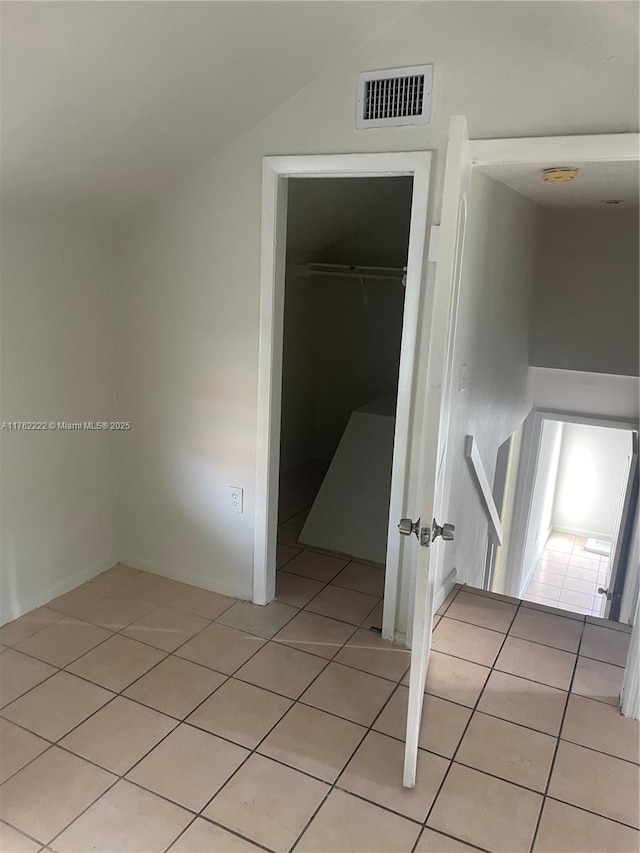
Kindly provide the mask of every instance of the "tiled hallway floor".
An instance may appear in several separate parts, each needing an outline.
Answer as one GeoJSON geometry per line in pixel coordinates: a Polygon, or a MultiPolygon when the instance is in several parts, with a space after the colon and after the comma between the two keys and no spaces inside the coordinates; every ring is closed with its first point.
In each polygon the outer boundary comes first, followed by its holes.
{"type": "Polygon", "coordinates": [[[589,617],[556,613],[465,588],[455,590],[439,611],[427,683],[416,788],[409,792],[401,787],[408,653],[383,642],[365,626],[379,622],[380,578],[375,569],[284,544],[279,600],[262,609],[120,565],[1,630],[0,848],[7,853],[42,850],[115,853],[288,851],[336,853],[444,853],[477,849],[507,853],[532,850],[547,853],[632,853],[638,850],[638,724],[619,716],[616,704],[630,634],[589,617]]]}
{"type": "Polygon", "coordinates": [[[603,596],[596,591],[605,585],[610,558],[585,550],[586,538],[553,531],[546,542],[544,550],[537,564],[524,596],[526,600],[564,609],[580,614],[600,616],[603,612],[605,602],[603,596]]]}

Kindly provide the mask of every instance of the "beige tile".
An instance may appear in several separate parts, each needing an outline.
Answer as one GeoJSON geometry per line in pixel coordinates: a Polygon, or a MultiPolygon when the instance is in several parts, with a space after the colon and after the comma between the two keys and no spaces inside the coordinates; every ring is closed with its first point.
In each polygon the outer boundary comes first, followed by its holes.
{"type": "Polygon", "coordinates": [[[587,579],[577,578],[570,576],[564,578],[563,590],[569,590],[585,594],[591,598],[596,594],[596,590],[597,582],[592,579],[587,579]]]}
{"type": "Polygon", "coordinates": [[[277,540],[278,544],[282,544],[290,546],[296,546],[298,542],[298,538],[302,529],[302,525],[293,524],[286,522],[279,525],[277,531],[277,540]]]}
{"type": "Polygon", "coordinates": [[[249,752],[241,747],[208,733],[181,723],[178,728],[153,749],[140,763],[127,774],[127,778],[193,811],[201,810],[246,758],[249,752]]]}
{"type": "Polygon", "coordinates": [[[558,749],[548,792],[550,796],[600,815],[638,828],[640,824],[638,804],[640,795],[637,765],[561,740],[558,749]]]}
{"type": "Polygon", "coordinates": [[[531,609],[546,613],[553,616],[572,619],[580,623],[584,623],[585,619],[585,615],[575,613],[565,609],[559,609],[557,602],[551,605],[541,600],[537,602],[522,600],[521,609],[531,609]]]}
{"type": "Polygon", "coordinates": [[[225,676],[207,668],[175,656],[171,655],[127,689],[125,695],[166,714],[182,719],[188,714],[224,682],[225,676]]]}
{"type": "Polygon", "coordinates": [[[303,611],[296,616],[274,637],[274,641],[286,644],[328,659],[332,658],[355,631],[355,627],[351,625],[306,611],[303,611]]]}
{"type": "Polygon", "coordinates": [[[474,625],[449,618],[445,615],[438,624],[433,633],[432,646],[433,650],[474,662],[486,666],[490,666],[494,663],[504,638],[503,634],[474,625]]]}
{"type": "Polygon", "coordinates": [[[517,609],[516,605],[507,603],[496,599],[472,594],[461,590],[447,611],[447,617],[471,623],[486,628],[506,633],[517,609]]]}
{"type": "Polygon", "coordinates": [[[7,646],[12,646],[31,636],[37,632],[59,620],[62,617],[60,613],[46,607],[41,607],[13,621],[6,624],[0,628],[0,642],[7,646]]]}
{"type": "Polygon", "coordinates": [[[564,691],[521,678],[500,672],[494,671],[489,678],[486,686],[478,705],[480,711],[553,735],[558,734],[564,711],[567,695],[564,691]]]}
{"type": "Polygon", "coordinates": [[[569,568],[574,567],[589,570],[597,570],[600,563],[600,559],[599,555],[586,553],[578,554],[574,551],[571,556],[569,562],[569,568]]]}
{"type": "Polygon", "coordinates": [[[2,655],[0,662],[0,706],[5,706],[23,694],[55,673],[56,669],[45,663],[27,656],[11,649],[7,649],[2,655]]]}
{"type": "Polygon", "coordinates": [[[542,553],[539,563],[544,561],[566,566],[569,562],[571,555],[571,551],[562,551],[545,548],[542,553]]]}
{"type": "Polygon", "coordinates": [[[404,788],[401,783],[404,763],[404,746],[403,742],[376,732],[370,732],[365,739],[339,778],[338,787],[421,822],[425,820],[449,765],[449,760],[418,750],[416,785],[411,789],[404,788]]]}
{"type": "Polygon", "coordinates": [[[113,853],[120,850],[129,853],[148,853],[165,850],[192,819],[192,815],[183,809],[129,783],[121,780],[73,823],[55,842],[54,847],[58,853],[84,853],[89,850],[99,853],[113,853]]]}
{"type": "Polygon", "coordinates": [[[413,853],[468,853],[472,853],[478,848],[473,848],[451,837],[427,828],[425,828],[421,837],[413,853]]]}
{"type": "Polygon", "coordinates": [[[0,821],[0,849],[6,853],[38,853],[41,849],[41,844],[30,839],[4,822],[0,821]]]}
{"type": "Polygon", "coordinates": [[[278,643],[268,643],[252,658],[237,671],[234,677],[294,699],[298,698],[326,665],[325,659],[278,643]]]}
{"type": "Polygon", "coordinates": [[[300,698],[305,703],[363,725],[370,725],[392,692],[395,686],[392,682],[331,662],[300,698]]]}
{"type": "Polygon", "coordinates": [[[315,581],[301,576],[292,574],[285,572],[277,572],[276,581],[276,599],[280,602],[298,608],[304,607],[325,585],[321,582],[315,581]]]}
{"type": "Polygon", "coordinates": [[[481,596],[492,599],[494,601],[499,601],[518,606],[522,600],[505,594],[503,594],[468,585],[457,584],[458,591],[463,591],[466,593],[481,596]]]}
{"type": "Polygon", "coordinates": [[[159,604],[168,603],[186,587],[187,585],[159,575],[146,572],[140,572],[136,582],[134,594],[140,597],[159,604]]]}
{"type": "MultiPolygon", "coordinates": [[[[420,747],[448,758],[452,757],[460,741],[471,714],[468,709],[434,696],[424,695],[419,741],[420,747]]],[[[400,686],[373,725],[374,729],[398,739],[404,742],[406,736],[407,716],[408,688],[400,686]]]]}
{"type": "Polygon", "coordinates": [[[591,614],[593,606],[593,594],[588,595],[563,588],[560,594],[558,602],[558,607],[563,608],[567,608],[588,614],[591,614]]]}
{"type": "Polygon", "coordinates": [[[176,721],[164,715],[122,697],[118,697],[101,709],[60,741],[60,745],[74,753],[120,776],[125,773],[177,725],[176,721]]]}
{"type": "Polygon", "coordinates": [[[163,659],[164,653],[146,645],[116,634],[68,666],[67,670],[115,692],[121,691],[163,659]]]}
{"type": "Polygon", "coordinates": [[[513,783],[544,792],[548,778],[556,745],[556,739],[545,734],[493,717],[480,713],[474,713],[456,756],[456,761],[513,783]]]}
{"type": "Polygon", "coordinates": [[[360,624],[378,603],[378,599],[373,596],[334,586],[328,585],[304,608],[308,611],[356,625],[360,624]]]}
{"type": "Polygon", "coordinates": [[[536,597],[545,601],[552,601],[557,607],[560,595],[562,591],[562,587],[554,586],[546,583],[540,582],[534,577],[529,584],[526,591],[527,598],[536,597]]]}
{"type": "Polygon", "coordinates": [[[545,545],[545,550],[551,550],[559,552],[571,554],[575,545],[575,536],[561,533],[553,532],[549,537],[545,545]]]}
{"type": "Polygon", "coordinates": [[[532,841],[542,801],[541,795],[524,789],[474,770],[454,764],[447,777],[428,820],[428,826],[456,836],[465,841],[496,853],[528,853],[532,841]]]}
{"type": "Polygon", "coordinates": [[[630,761],[638,762],[640,755],[640,722],[622,716],[617,707],[578,696],[570,695],[561,735],[563,739],[630,761]]]}
{"type": "Polygon", "coordinates": [[[376,675],[396,681],[400,680],[409,667],[410,659],[410,652],[405,648],[388,642],[378,635],[368,630],[359,629],[349,640],[335,658],[336,662],[376,675]]]}
{"type": "Polygon", "coordinates": [[[277,601],[273,601],[264,607],[243,601],[238,601],[217,620],[218,624],[223,624],[266,639],[273,637],[298,612],[295,608],[277,601]]]}
{"type": "Polygon", "coordinates": [[[292,705],[290,700],[260,688],[231,678],[188,717],[187,722],[253,750],[292,705]]]}
{"type": "Polygon", "coordinates": [[[168,606],[161,606],[129,625],[122,633],[128,636],[168,652],[175,650],[201,630],[210,624],[208,620],[184,610],[168,606]]]}
{"type": "Polygon", "coordinates": [[[296,848],[296,853],[368,853],[410,853],[420,831],[419,825],[340,790],[333,790],[316,815],[296,848]]]}
{"type": "Polygon", "coordinates": [[[516,637],[533,641],[573,653],[577,652],[583,626],[581,622],[575,620],[554,615],[535,609],[521,607],[510,630],[510,635],[516,637]]]}
{"type": "Polygon", "coordinates": [[[539,567],[534,574],[532,580],[535,583],[553,587],[557,590],[557,594],[559,595],[559,591],[563,586],[565,579],[564,573],[557,573],[548,569],[543,569],[539,567]]]}
{"type": "Polygon", "coordinates": [[[65,666],[111,636],[110,632],[101,627],[83,622],[75,618],[63,616],[61,619],[18,644],[16,649],[58,667],[65,666]]]}
{"type": "Polygon", "coordinates": [[[73,615],[80,609],[104,595],[100,588],[91,582],[87,582],[56,598],[49,602],[46,607],[67,615],[73,615]]]}
{"type": "Polygon", "coordinates": [[[384,569],[375,567],[354,561],[352,561],[332,580],[332,584],[337,586],[372,595],[378,598],[382,597],[384,593],[385,573],[384,569]]]}
{"type": "Polygon", "coordinates": [[[624,633],[630,634],[632,630],[631,626],[625,623],[611,621],[597,616],[587,616],[585,621],[589,624],[592,624],[620,631],[624,633]]]}
{"type": "Polygon", "coordinates": [[[349,560],[305,549],[286,564],[286,571],[325,583],[332,581],[336,576],[347,564],[349,560]]]}
{"type": "Polygon", "coordinates": [[[356,724],[302,704],[296,703],[261,744],[259,748],[260,753],[328,782],[334,782],[366,733],[366,729],[356,724]]]}
{"type": "Polygon", "coordinates": [[[430,655],[426,678],[425,692],[470,707],[474,706],[491,671],[486,667],[445,654],[433,650],[430,655]]]}
{"type": "Polygon", "coordinates": [[[48,742],[6,720],[0,719],[0,784],[19,770],[50,746],[48,742]]]}
{"type": "Polygon", "coordinates": [[[198,817],[170,848],[171,853],[259,853],[262,849],[216,825],[198,817]]]}
{"type": "Polygon", "coordinates": [[[444,615],[455,598],[460,590],[459,586],[457,584],[448,594],[436,612],[437,615],[444,615]]]}
{"type": "Polygon", "coordinates": [[[171,596],[170,603],[173,607],[185,610],[209,620],[214,620],[235,603],[235,599],[209,590],[202,589],[197,587],[184,585],[176,596],[171,596]]]}
{"type": "MultiPolygon", "coordinates": [[[[379,632],[381,632],[383,617],[384,602],[381,600],[367,616],[362,621],[360,624],[361,627],[366,629],[375,628],[379,632]]],[[[434,617],[434,628],[439,617],[434,617]]]]}
{"type": "Polygon", "coordinates": [[[534,853],[562,853],[562,851],[576,851],[576,853],[638,853],[638,836],[636,831],[630,828],[558,801],[548,798],[545,802],[534,847],[534,853]]]}
{"type": "Polygon", "coordinates": [[[134,597],[125,592],[119,592],[115,594],[103,595],[76,611],[77,618],[103,627],[113,631],[118,631],[158,607],[157,603],[144,598],[134,597]]]}
{"type": "Polygon", "coordinates": [[[15,827],[43,843],[47,843],[84,809],[113,783],[117,777],[57,747],[52,747],[25,767],[2,786],[2,817],[15,827]]]}
{"type": "Polygon", "coordinates": [[[618,706],[621,692],[624,673],[624,668],[592,659],[579,656],[572,686],[572,692],[590,698],[618,706]]]}
{"type": "Polygon", "coordinates": [[[229,828],[279,853],[284,853],[290,849],[329,789],[327,785],[255,753],[241,768],[205,810],[204,815],[229,828]]]}
{"type": "Polygon", "coordinates": [[[558,649],[514,637],[508,636],[495,664],[496,669],[546,684],[564,690],[568,690],[571,680],[576,659],[575,655],[558,649]]]}
{"type": "Polygon", "coordinates": [[[55,741],[64,735],[111,699],[114,694],[65,672],[59,672],[2,710],[3,717],[50,740],[55,741]]]}
{"type": "Polygon", "coordinates": [[[625,666],[629,645],[630,635],[622,632],[587,623],[584,628],[584,632],[579,653],[583,656],[619,666],[625,666]]]}
{"type": "Polygon", "coordinates": [[[301,553],[301,547],[299,547],[287,544],[282,544],[278,541],[276,552],[276,565],[278,570],[287,565],[297,554],[301,553]]]}
{"type": "Polygon", "coordinates": [[[252,634],[225,626],[214,622],[182,646],[177,651],[178,656],[211,668],[229,675],[233,673],[264,645],[264,640],[252,634]]]}

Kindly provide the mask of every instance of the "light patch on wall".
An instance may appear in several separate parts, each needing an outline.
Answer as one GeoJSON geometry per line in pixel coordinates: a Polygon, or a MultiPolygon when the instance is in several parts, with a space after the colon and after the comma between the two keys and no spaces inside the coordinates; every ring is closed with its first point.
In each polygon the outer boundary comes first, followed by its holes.
{"type": "Polygon", "coordinates": [[[567,514],[571,512],[581,515],[588,512],[593,505],[596,496],[597,478],[595,462],[592,451],[586,446],[584,442],[578,441],[570,451],[566,464],[567,468],[566,484],[561,495],[559,505],[560,510],[567,514]]]}

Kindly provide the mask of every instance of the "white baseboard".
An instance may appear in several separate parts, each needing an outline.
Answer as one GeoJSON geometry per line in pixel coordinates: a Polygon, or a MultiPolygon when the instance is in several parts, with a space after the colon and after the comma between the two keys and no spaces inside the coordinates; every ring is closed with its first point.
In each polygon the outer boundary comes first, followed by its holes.
{"type": "Polygon", "coordinates": [[[12,594],[10,590],[3,589],[3,601],[0,610],[0,626],[8,623],[33,610],[46,604],[59,596],[92,579],[102,572],[114,565],[117,561],[114,557],[109,557],[94,563],[89,567],[45,588],[30,596],[24,597],[11,601],[12,594]]]}
{"type": "Polygon", "coordinates": [[[207,573],[189,570],[177,572],[175,568],[159,564],[142,557],[129,556],[118,559],[119,563],[173,580],[196,586],[238,599],[250,601],[252,597],[250,592],[220,582],[207,573]]]}
{"type": "Polygon", "coordinates": [[[599,532],[591,530],[585,530],[573,528],[554,526],[552,531],[554,532],[587,538],[601,539],[603,540],[612,541],[613,536],[610,532],[608,533],[599,532]]]}

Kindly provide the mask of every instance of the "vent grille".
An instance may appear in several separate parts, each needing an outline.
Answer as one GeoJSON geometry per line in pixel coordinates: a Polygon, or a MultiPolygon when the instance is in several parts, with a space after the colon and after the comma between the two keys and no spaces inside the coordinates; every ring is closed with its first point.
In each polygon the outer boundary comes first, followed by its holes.
{"type": "Polygon", "coordinates": [[[369,121],[375,119],[420,116],[423,110],[424,80],[424,75],[413,75],[415,76],[366,81],[365,87],[364,120],[369,121]]]}
{"type": "Polygon", "coordinates": [[[430,113],[433,65],[425,65],[384,71],[366,72],[359,75],[357,104],[356,127],[360,128],[425,124],[430,121],[430,113]]]}

